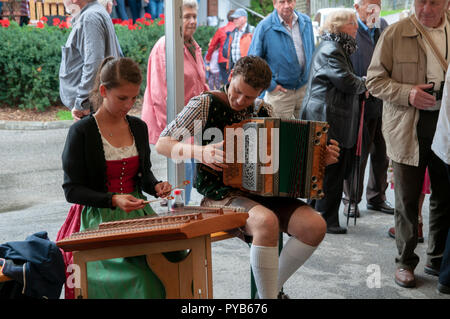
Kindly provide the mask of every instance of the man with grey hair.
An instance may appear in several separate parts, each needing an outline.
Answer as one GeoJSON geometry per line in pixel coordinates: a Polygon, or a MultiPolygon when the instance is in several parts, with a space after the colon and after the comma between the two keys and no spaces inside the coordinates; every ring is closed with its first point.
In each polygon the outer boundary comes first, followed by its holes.
{"type": "Polygon", "coordinates": [[[306,89],[306,83],[308,79],[309,69],[315,47],[314,44],[314,34],[311,19],[306,15],[295,10],[296,0],[273,0],[274,11],[258,24],[249,50],[249,55],[256,55],[266,60],[270,67],[272,72],[272,80],[270,85],[265,94],[264,100],[273,106],[275,115],[282,118],[298,118],[306,89]]]}
{"type": "Polygon", "coordinates": [[[450,14],[448,8],[449,0],[414,0],[415,14],[398,22],[384,31],[378,42],[368,71],[366,85],[371,94],[383,100],[382,128],[387,148],[387,153],[393,162],[395,186],[395,225],[398,254],[395,260],[396,264],[395,282],[402,287],[415,287],[416,283],[414,272],[420,257],[414,253],[417,243],[419,196],[421,192],[425,171],[427,166],[431,182],[431,191],[429,215],[429,235],[425,273],[438,275],[450,222],[450,183],[447,178],[446,167],[432,151],[431,146],[437,123],[442,96],[442,87],[450,57],[449,48],[450,38],[450,14]]]}
{"type": "MultiPolygon", "coordinates": [[[[350,216],[359,216],[359,212],[358,205],[361,201],[363,190],[365,168],[370,154],[370,164],[368,184],[366,188],[367,208],[389,214],[394,214],[394,209],[386,200],[385,191],[387,188],[387,172],[389,161],[386,152],[386,145],[381,131],[382,115],[382,100],[369,95],[365,102],[363,135],[359,176],[355,177],[352,185],[350,179],[345,180],[344,185],[344,213],[347,215],[350,195],[350,184],[353,188],[352,204],[350,208],[350,216]],[[356,178],[359,178],[359,187],[356,189],[357,182],[356,178]]],[[[359,76],[366,76],[368,68],[372,58],[374,50],[381,33],[388,25],[387,21],[379,16],[382,4],[382,0],[354,0],[354,7],[357,13],[358,25],[358,31],[356,36],[357,50],[350,57],[354,68],[355,74],[359,76]]]]}
{"type": "Polygon", "coordinates": [[[230,72],[233,68],[236,62],[242,57],[247,56],[252,37],[255,27],[251,26],[247,21],[247,12],[244,8],[239,8],[229,17],[233,19],[234,26],[236,26],[233,31],[227,33],[227,39],[224,45],[223,50],[223,55],[228,59],[227,64],[227,72],[230,72]]]}
{"type": "Polygon", "coordinates": [[[95,0],[67,0],[64,5],[74,7],[78,13],[72,20],[72,29],[65,44],[62,48],[62,58],[59,72],[60,86],[60,96],[63,103],[71,110],[73,118],[77,120],[89,114],[91,110],[91,105],[89,101],[89,94],[93,86],[98,67],[103,59],[108,56],[121,57],[122,53],[111,18],[104,7],[95,0]]]}

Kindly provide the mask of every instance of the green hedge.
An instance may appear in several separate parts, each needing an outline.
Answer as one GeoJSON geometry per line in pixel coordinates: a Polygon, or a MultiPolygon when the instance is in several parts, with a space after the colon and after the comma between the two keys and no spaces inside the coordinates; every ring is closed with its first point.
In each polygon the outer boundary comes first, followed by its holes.
{"type": "MultiPolygon", "coordinates": [[[[52,105],[60,105],[58,73],[61,59],[61,48],[65,43],[71,29],[46,25],[42,28],[30,26],[20,27],[14,22],[10,22],[8,27],[0,27],[0,80],[0,106],[5,106],[43,110],[52,105]]],[[[160,25],[156,22],[150,25],[138,23],[136,29],[130,30],[128,26],[116,24],[115,28],[122,49],[125,56],[132,58],[140,64],[145,79],[148,57],[153,46],[160,37],[164,35],[164,25],[160,25]]],[[[215,28],[199,26],[194,37],[206,53],[209,41],[215,32],[215,28]]],[[[143,82],[141,93],[146,86],[143,82]]]]}

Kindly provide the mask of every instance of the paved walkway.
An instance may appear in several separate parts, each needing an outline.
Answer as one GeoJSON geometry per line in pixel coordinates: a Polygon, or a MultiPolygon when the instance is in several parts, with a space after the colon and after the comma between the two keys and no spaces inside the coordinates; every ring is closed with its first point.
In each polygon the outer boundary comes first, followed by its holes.
{"type": "MultiPolygon", "coordinates": [[[[360,204],[361,216],[354,227],[352,220],[346,235],[335,235],[327,234],[319,248],[300,270],[295,273],[285,285],[285,292],[295,299],[404,299],[449,299],[449,296],[439,294],[436,289],[437,278],[424,273],[423,269],[428,237],[428,195],[423,210],[424,222],[425,244],[419,244],[416,250],[421,259],[416,271],[418,286],[413,289],[402,288],[395,284],[393,278],[395,269],[394,260],[396,253],[395,241],[387,236],[387,231],[394,223],[393,216],[366,210],[364,201],[360,204]]],[[[69,206],[65,201],[61,191],[62,171],[57,170],[56,175],[46,176],[45,172],[33,181],[35,188],[49,180],[53,181],[50,190],[40,195],[41,201],[37,204],[30,205],[21,201],[18,195],[14,210],[3,210],[0,214],[0,242],[22,240],[28,235],[41,230],[48,231],[50,238],[54,241],[58,229],[65,219],[69,206]]],[[[249,250],[247,245],[237,239],[230,239],[213,244],[212,254],[213,262],[214,298],[250,298],[249,250]]],[[[33,137],[33,143],[37,144],[33,153],[23,155],[24,159],[14,159],[14,163],[8,163],[11,170],[25,160],[41,160],[35,156],[40,152],[60,152],[70,122],[58,123],[64,128],[52,129],[48,126],[35,129],[40,124],[25,122],[16,122],[14,127],[3,127],[0,131],[0,157],[6,158],[4,154],[11,154],[11,150],[4,148],[5,143],[12,143],[19,137],[24,141],[33,137]],[[47,147],[49,143],[55,143],[57,147],[47,147]],[[56,140],[49,137],[59,136],[56,140]]],[[[166,159],[156,153],[152,147],[152,162],[155,175],[162,179],[166,179],[166,159]]],[[[387,195],[389,202],[394,203],[394,195],[392,190],[388,188],[387,195]]],[[[193,201],[199,203],[201,195],[193,191],[193,201]]],[[[341,225],[345,223],[341,205],[341,225]]],[[[60,153],[52,155],[58,161],[60,153]]],[[[26,190],[28,185],[19,186],[26,190]]],[[[155,209],[161,209],[155,205],[155,209]]]]}

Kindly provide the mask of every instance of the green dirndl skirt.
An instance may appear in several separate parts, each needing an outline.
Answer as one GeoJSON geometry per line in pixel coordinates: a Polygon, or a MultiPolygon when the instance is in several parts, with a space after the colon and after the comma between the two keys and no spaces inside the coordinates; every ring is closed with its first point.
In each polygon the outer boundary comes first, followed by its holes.
{"type": "MultiPolygon", "coordinates": [[[[163,284],[148,266],[145,255],[133,257],[119,258],[89,262],[87,264],[88,292],[89,298],[100,299],[125,299],[150,298],[157,299],[165,298],[165,290],[163,284]]],[[[80,231],[91,229],[96,229],[100,223],[105,222],[127,219],[156,214],[149,204],[144,209],[133,211],[128,213],[118,208],[114,209],[106,208],[84,207],[81,216],[81,220],[80,231]]],[[[142,193],[136,191],[130,194],[138,198],[146,199],[142,193]]]]}

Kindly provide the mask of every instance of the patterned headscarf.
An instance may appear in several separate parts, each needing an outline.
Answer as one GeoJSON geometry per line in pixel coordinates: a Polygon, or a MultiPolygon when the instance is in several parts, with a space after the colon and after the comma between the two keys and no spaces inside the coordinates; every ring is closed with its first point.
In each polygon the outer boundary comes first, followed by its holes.
{"type": "Polygon", "coordinates": [[[338,42],[343,48],[347,54],[349,56],[355,52],[357,48],[357,44],[355,39],[346,33],[341,32],[337,33],[333,33],[325,32],[321,35],[321,40],[333,41],[338,42]]]}

